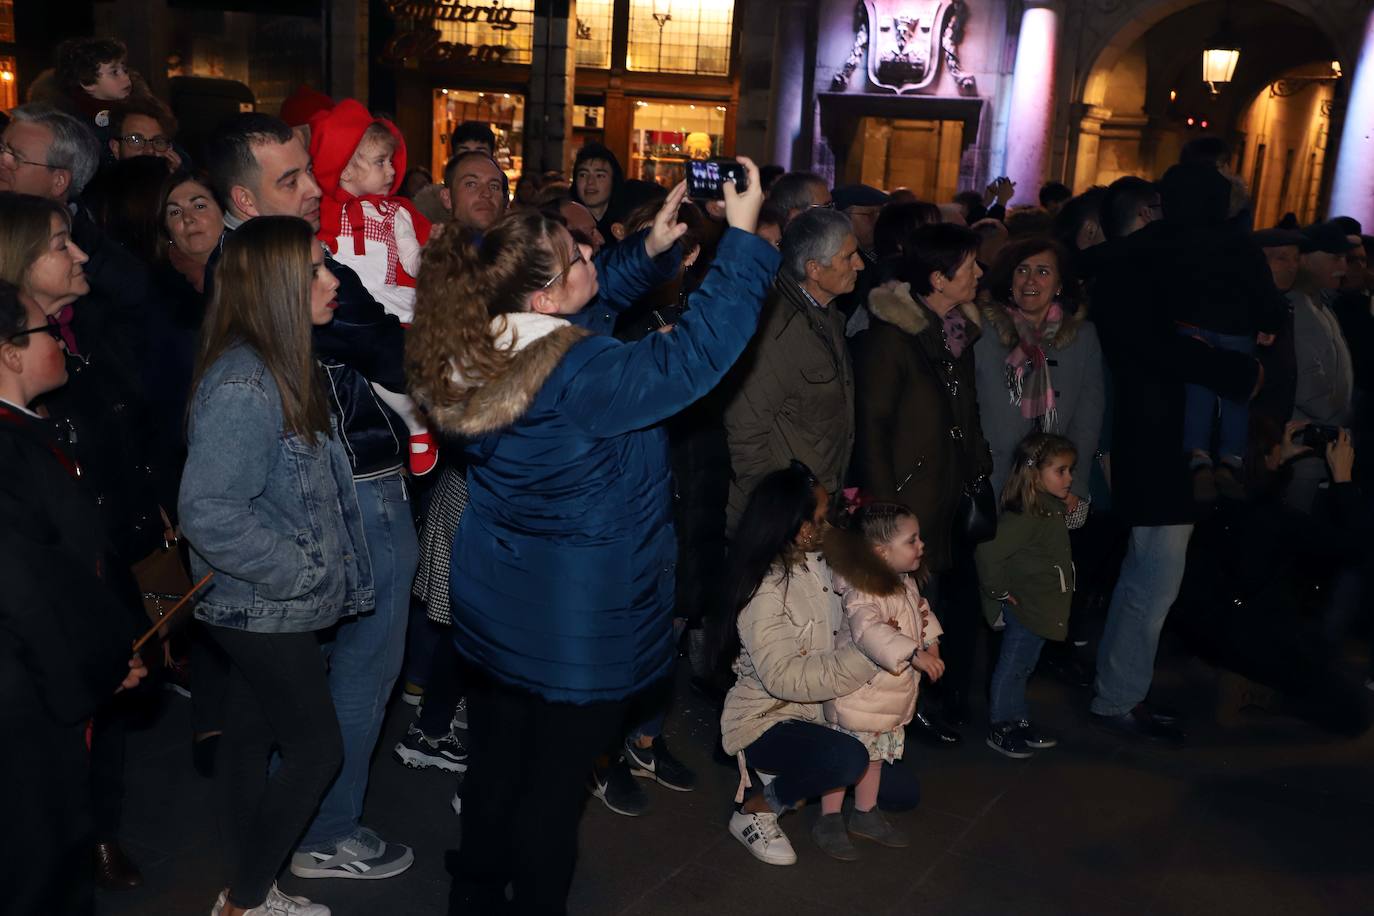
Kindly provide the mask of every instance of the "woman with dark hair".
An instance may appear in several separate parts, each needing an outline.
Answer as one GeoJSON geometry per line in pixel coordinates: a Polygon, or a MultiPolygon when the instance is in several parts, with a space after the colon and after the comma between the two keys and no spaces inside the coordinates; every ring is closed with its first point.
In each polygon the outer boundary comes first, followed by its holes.
{"type": "MultiPolygon", "coordinates": [[[[937,205],[921,201],[896,202],[895,198],[882,208],[875,222],[874,233],[874,252],[877,262],[870,290],[890,281],[898,274],[905,253],[911,248],[911,235],[922,227],[941,223],[943,218],[937,205]]],[[[867,302],[859,302],[846,322],[846,336],[852,338],[870,326],[867,302]]]]}
{"type": "MultiPolygon", "coordinates": [[[[916,513],[926,545],[925,566],[934,576],[930,597],[944,628],[947,671],[942,684],[946,715],[952,720],[963,720],[980,614],[972,544],[956,530],[955,515],[961,499],[992,474],[992,459],[981,429],[973,350],[981,331],[978,312],[973,303],[981,271],[976,262],[979,237],[965,227],[944,223],[920,227],[912,234],[896,279],[873,290],[869,297],[870,327],[855,339],[856,421],[855,478],[864,491],[876,500],[901,503],[916,513]]],[[[947,742],[958,741],[957,734],[941,729],[923,710],[912,723],[915,732],[947,742]]]]}
{"type": "MultiPolygon", "coordinates": [[[[572,876],[586,775],[595,758],[618,739],[630,698],[660,683],[672,666],[675,547],[666,438],[660,424],[713,388],[743,350],[754,330],[779,255],[752,234],[762,200],[756,167],[741,158],[750,178],[746,192],[725,191],[728,229],[713,268],[675,329],[626,344],[569,322],[598,294],[599,280],[587,245],[578,245],[563,226],[534,209],[514,212],[480,237],[469,231],[446,233],[426,250],[406,353],[412,393],[441,429],[464,436],[470,498],[453,541],[450,584],[455,648],[472,669],[468,720],[473,750],[464,789],[463,841],[455,869],[453,913],[505,910],[505,886],[512,883],[516,911],[562,913],[572,876]]],[[[651,259],[670,251],[686,229],[675,220],[686,190],[681,184],[670,193],[648,233],[626,240],[651,259]]]]}
{"type": "MultiPolygon", "coordinates": [[[[723,750],[741,758],[741,784],[728,830],[759,860],[774,865],[795,864],[795,853],[777,818],[809,798],[856,783],[868,768],[868,751],[858,739],[825,723],[823,704],[861,689],[880,669],[852,641],[837,648],[835,638],[845,615],[830,568],[821,552],[828,530],[829,494],[804,464],[794,461],[790,467],[767,474],[751,494],[732,542],[724,593],[735,616],[720,661],[730,661],[736,680],[727,695],[721,721],[723,750]],[[754,785],[745,767],[761,772],[760,785],[746,797],[745,789],[754,785]]],[[[817,834],[814,839],[825,848],[828,837],[817,834]]]]}
{"type": "Polygon", "coordinates": [[[994,491],[999,492],[1011,471],[1011,457],[1018,443],[1033,431],[1061,433],[1075,443],[1080,467],[1067,503],[1070,516],[1089,495],[1089,467],[1097,451],[1105,403],[1101,349],[1071,268],[1067,251],[1052,239],[1041,237],[1011,242],[994,264],[981,310],[984,332],[975,344],[978,398],[982,428],[992,454],[994,491]]]}
{"type": "Polygon", "coordinates": [[[200,341],[187,426],[188,458],[181,485],[180,505],[183,528],[192,545],[193,575],[216,574],[194,611],[231,662],[219,770],[231,832],[230,882],[214,904],[213,916],[272,911],[295,916],[328,916],[329,908],[280,893],[274,879],[341,765],[342,742],[316,634],[343,618],[372,610],[372,572],[349,460],[341,444],[312,347],[311,328],[332,321],[338,284],[308,223],[295,217],[261,217],[248,221],[224,244],[200,341]],[[274,748],[281,764],[267,775],[274,748]]]}

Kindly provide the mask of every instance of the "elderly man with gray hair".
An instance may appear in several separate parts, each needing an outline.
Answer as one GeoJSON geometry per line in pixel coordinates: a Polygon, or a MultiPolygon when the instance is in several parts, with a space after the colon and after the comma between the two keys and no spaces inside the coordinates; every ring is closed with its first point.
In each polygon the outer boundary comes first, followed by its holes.
{"type": "Polygon", "coordinates": [[[38,103],[17,107],[11,113],[11,121],[0,135],[0,190],[31,194],[64,203],[74,200],[95,174],[100,160],[99,142],[91,128],[73,116],[50,105],[38,103]]]}
{"type": "Polygon", "coordinates": [[[753,488],[767,473],[786,467],[793,458],[805,463],[829,492],[835,493],[843,482],[854,443],[854,378],[844,333],[844,316],[833,304],[835,299],[851,291],[864,265],[848,217],[832,209],[816,208],[801,212],[788,225],[781,240],[782,266],[764,309],[757,335],[735,369],[733,392],[724,412],[733,473],[727,516],[728,529],[733,532],[753,488]]]}

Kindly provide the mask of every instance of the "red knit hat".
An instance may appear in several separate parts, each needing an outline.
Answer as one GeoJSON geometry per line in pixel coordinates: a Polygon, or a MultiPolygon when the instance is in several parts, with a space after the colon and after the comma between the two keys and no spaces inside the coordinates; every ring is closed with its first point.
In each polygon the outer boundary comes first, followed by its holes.
{"type": "Polygon", "coordinates": [[[300,85],[294,93],[283,101],[280,111],[280,118],[293,128],[307,124],[317,112],[331,109],[335,104],[332,98],[306,85],[300,85]]]}

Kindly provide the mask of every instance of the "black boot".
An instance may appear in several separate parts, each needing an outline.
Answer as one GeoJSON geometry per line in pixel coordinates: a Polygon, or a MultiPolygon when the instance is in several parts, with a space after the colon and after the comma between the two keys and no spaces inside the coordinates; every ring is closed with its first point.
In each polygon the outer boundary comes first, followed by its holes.
{"type": "Polygon", "coordinates": [[[944,747],[956,745],[961,741],[961,734],[932,714],[927,704],[921,702],[913,719],[907,727],[907,734],[932,747],[944,747]]]}

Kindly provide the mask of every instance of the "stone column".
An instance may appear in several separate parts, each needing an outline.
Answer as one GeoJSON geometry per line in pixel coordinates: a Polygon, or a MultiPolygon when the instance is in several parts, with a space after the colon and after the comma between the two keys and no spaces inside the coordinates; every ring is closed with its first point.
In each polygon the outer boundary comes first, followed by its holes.
{"type": "Polygon", "coordinates": [[[576,21],[574,0],[536,0],[535,6],[533,55],[524,118],[524,170],[536,174],[548,170],[566,171],[570,168],[575,74],[576,21]]]}
{"type": "Polygon", "coordinates": [[[1049,170],[1055,107],[1056,70],[1060,15],[1057,0],[1025,0],[1018,40],[1009,107],[1005,157],[1006,173],[1018,186],[1015,202],[1034,202],[1049,170]]]}
{"type": "Polygon", "coordinates": [[[1340,142],[1328,212],[1330,216],[1352,216],[1368,227],[1374,225],[1374,11],[1370,11],[1365,21],[1358,59],[1355,64],[1340,142]]]}
{"type": "Polygon", "coordinates": [[[785,0],[778,5],[773,51],[772,91],[766,143],[769,163],[781,165],[785,169],[810,168],[810,153],[799,155],[796,147],[802,135],[806,104],[807,29],[812,5],[806,0],[785,0]]]}

